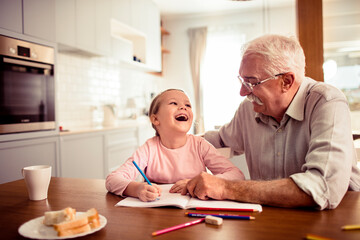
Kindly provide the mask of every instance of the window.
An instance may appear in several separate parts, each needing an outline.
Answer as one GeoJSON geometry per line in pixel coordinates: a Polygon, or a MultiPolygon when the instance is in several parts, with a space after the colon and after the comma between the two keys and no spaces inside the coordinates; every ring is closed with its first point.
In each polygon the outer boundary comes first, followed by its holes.
{"type": "Polygon", "coordinates": [[[355,132],[360,132],[360,39],[359,10],[360,2],[356,0],[348,0],[346,4],[339,0],[334,1],[326,1],[323,5],[324,46],[324,59],[325,61],[323,66],[324,72],[324,81],[342,90],[347,98],[351,112],[351,118],[352,130],[355,132]]]}
{"type": "Polygon", "coordinates": [[[201,82],[203,91],[203,100],[204,122],[205,131],[212,130],[229,122],[232,118],[240,103],[244,98],[240,96],[240,83],[237,77],[240,65],[241,57],[241,47],[245,42],[245,35],[241,33],[241,30],[239,26],[226,26],[228,27],[216,28],[208,28],[207,45],[204,63],[202,70],[201,82]]]}

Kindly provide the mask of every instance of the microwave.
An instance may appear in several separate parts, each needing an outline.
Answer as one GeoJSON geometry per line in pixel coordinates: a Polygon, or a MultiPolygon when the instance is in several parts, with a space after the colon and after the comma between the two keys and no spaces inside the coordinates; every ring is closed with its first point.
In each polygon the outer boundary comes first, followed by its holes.
{"type": "Polygon", "coordinates": [[[0,35],[0,134],[5,134],[26,132],[51,130],[55,129],[55,93],[54,70],[54,61],[55,53],[54,48],[9,37],[0,35]]]}

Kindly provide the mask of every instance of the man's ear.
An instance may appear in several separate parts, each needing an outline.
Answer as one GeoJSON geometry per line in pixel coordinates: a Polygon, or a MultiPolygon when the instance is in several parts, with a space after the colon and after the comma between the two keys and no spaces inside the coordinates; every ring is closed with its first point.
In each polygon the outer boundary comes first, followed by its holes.
{"type": "Polygon", "coordinates": [[[293,85],[295,81],[295,77],[294,73],[290,72],[286,73],[285,73],[282,78],[282,90],[283,92],[287,92],[293,85]]]}
{"type": "Polygon", "coordinates": [[[155,114],[152,114],[150,117],[151,122],[154,126],[158,126],[159,124],[159,122],[155,114]]]}

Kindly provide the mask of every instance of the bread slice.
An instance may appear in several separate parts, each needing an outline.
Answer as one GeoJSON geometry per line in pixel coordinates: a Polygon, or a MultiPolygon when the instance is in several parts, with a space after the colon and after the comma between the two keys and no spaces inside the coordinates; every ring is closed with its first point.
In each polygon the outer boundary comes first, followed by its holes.
{"type": "Polygon", "coordinates": [[[61,237],[73,235],[77,234],[91,231],[91,228],[89,224],[87,224],[74,228],[58,231],[58,236],[61,237]]]}
{"type": "Polygon", "coordinates": [[[56,224],[54,224],[54,229],[58,232],[58,236],[68,236],[77,234],[90,231],[93,229],[100,227],[100,220],[98,212],[95,208],[91,208],[86,212],[75,217],[75,219],[68,221],[63,222],[56,224]]]}
{"type": "Polygon", "coordinates": [[[59,232],[80,227],[85,225],[88,224],[88,218],[84,215],[80,215],[82,216],[77,217],[73,220],[69,221],[67,221],[57,224],[54,225],[54,229],[59,232]]]}
{"type": "Polygon", "coordinates": [[[90,209],[85,213],[88,219],[89,224],[91,228],[92,229],[96,229],[94,228],[100,227],[100,220],[98,212],[95,208],[92,208],[90,209]]]}
{"type": "Polygon", "coordinates": [[[60,223],[65,221],[69,221],[74,219],[75,218],[76,210],[70,207],[68,207],[66,208],[61,210],[55,211],[48,211],[44,213],[44,218],[43,223],[48,226],[49,226],[60,223]]]}

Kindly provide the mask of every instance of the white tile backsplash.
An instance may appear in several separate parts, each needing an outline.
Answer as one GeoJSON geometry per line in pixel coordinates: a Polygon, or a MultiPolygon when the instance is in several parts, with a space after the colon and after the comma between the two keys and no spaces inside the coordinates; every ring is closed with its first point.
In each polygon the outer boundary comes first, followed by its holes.
{"type": "Polygon", "coordinates": [[[120,62],[114,59],[102,57],[90,57],[81,55],[65,53],[58,53],[57,58],[57,66],[55,70],[57,79],[57,96],[57,117],[60,125],[65,129],[89,127],[101,125],[103,118],[103,105],[108,104],[115,104],[118,110],[118,118],[126,118],[129,114],[129,109],[126,109],[126,103],[128,98],[134,98],[137,104],[137,111],[140,113],[143,108],[148,108],[151,92],[158,93],[160,82],[162,78],[151,74],[122,67],[120,62]]]}

